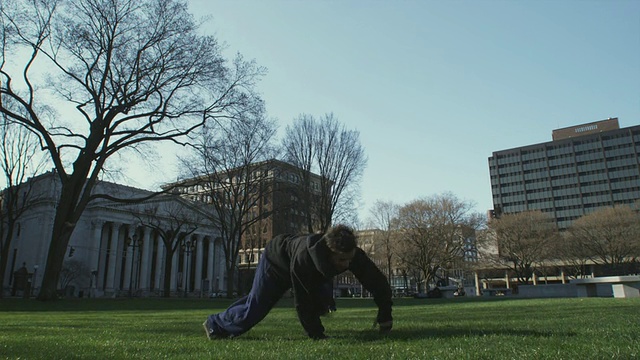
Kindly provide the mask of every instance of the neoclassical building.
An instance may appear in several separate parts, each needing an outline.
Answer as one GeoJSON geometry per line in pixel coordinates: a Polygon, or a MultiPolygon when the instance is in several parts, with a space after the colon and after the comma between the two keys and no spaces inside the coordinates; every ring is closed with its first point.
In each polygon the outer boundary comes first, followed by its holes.
{"type": "MultiPolygon", "coordinates": [[[[101,297],[138,296],[163,296],[164,278],[170,278],[170,291],[172,296],[207,296],[213,292],[225,290],[226,285],[224,259],[219,229],[211,225],[210,218],[202,204],[175,196],[158,196],[142,203],[128,204],[99,200],[91,202],[78,222],[69,243],[59,287],[69,296],[101,297]],[[169,238],[175,233],[169,249],[163,240],[169,238]],[[171,271],[166,277],[164,272],[171,261],[171,271]]],[[[13,273],[24,265],[31,275],[33,294],[37,293],[41,283],[47,257],[55,213],[56,202],[60,193],[60,185],[56,174],[50,172],[29,180],[33,186],[32,205],[19,221],[11,244],[3,290],[7,295],[14,284],[13,273]]],[[[99,182],[94,192],[105,193],[122,198],[140,198],[151,192],[108,182],[99,182]]]]}

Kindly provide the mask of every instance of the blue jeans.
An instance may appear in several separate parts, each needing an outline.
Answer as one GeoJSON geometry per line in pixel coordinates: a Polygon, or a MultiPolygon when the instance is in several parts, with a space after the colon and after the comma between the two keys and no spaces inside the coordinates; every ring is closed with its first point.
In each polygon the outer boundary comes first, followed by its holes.
{"type": "Polygon", "coordinates": [[[266,257],[266,253],[263,253],[256,270],[251,290],[248,295],[241,298],[228,307],[225,311],[217,314],[210,315],[207,320],[216,335],[223,337],[233,337],[241,335],[249,330],[263,319],[281,298],[286,291],[291,287],[287,284],[285,285],[282,280],[278,281],[270,270],[272,266],[266,257]]]}

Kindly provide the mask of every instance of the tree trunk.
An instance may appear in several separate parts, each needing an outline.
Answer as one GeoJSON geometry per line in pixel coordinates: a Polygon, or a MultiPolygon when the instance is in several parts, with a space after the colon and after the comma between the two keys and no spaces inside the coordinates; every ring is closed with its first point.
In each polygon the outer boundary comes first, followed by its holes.
{"type": "Polygon", "coordinates": [[[78,209],[78,200],[86,183],[86,171],[84,175],[80,175],[74,174],[74,176],[62,182],[61,194],[59,199],[52,231],[52,234],[40,292],[37,299],[42,301],[53,300],[57,300],[57,289],[67,247],[71,236],[76,226],[77,217],[76,214],[81,214],[83,209],[78,209]]]}
{"type": "Polygon", "coordinates": [[[1,290],[4,289],[4,279],[6,271],[6,267],[8,258],[8,251],[4,251],[1,253],[0,260],[0,264],[2,264],[2,266],[0,266],[0,299],[4,298],[3,297],[3,293],[5,293],[1,290]]]}
{"type": "MultiPolygon", "coordinates": [[[[11,240],[13,237],[13,222],[9,221],[9,223],[7,227],[6,234],[3,234],[4,238],[3,247],[0,253],[0,299],[3,298],[3,293],[2,289],[4,288],[4,280],[6,272],[6,268],[8,264],[8,257],[11,246],[11,240]]],[[[14,274],[9,274],[12,276],[14,274]]]]}
{"type": "Polygon", "coordinates": [[[54,224],[49,250],[41,287],[37,299],[42,301],[53,300],[57,300],[57,286],[65,255],[68,244],[72,233],[75,228],[75,224],[69,224],[66,220],[66,216],[61,215],[68,213],[59,209],[54,224]]]}
{"type": "Polygon", "coordinates": [[[230,269],[228,267],[227,272],[227,298],[233,298],[234,286],[235,270],[235,266],[232,265],[230,269]]]}
{"type": "Polygon", "coordinates": [[[388,282],[389,284],[392,288],[393,290],[392,283],[392,269],[391,256],[388,256],[387,259],[387,268],[388,272],[387,274],[388,278],[388,282]]]}

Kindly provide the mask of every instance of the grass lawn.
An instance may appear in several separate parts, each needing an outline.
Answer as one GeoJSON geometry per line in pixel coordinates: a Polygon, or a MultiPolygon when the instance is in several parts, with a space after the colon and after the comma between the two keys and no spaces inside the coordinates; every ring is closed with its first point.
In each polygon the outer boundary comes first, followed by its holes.
{"type": "Polygon", "coordinates": [[[48,303],[10,299],[0,299],[0,359],[339,359],[627,359],[640,358],[640,299],[589,298],[553,299],[523,299],[509,298],[493,299],[468,298],[464,299],[398,299],[394,308],[394,330],[384,337],[371,328],[377,310],[371,299],[338,299],[338,312],[322,319],[330,339],[321,341],[309,340],[303,332],[289,299],[285,299],[255,328],[237,339],[207,341],[201,324],[209,314],[223,310],[231,301],[224,299],[198,299],[64,300],[48,303]]]}

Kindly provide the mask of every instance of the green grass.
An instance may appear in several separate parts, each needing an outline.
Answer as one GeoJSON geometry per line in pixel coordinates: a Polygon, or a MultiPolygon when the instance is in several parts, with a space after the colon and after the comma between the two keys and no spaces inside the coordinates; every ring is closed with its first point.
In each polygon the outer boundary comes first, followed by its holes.
{"type": "Polygon", "coordinates": [[[209,314],[223,310],[230,300],[144,299],[120,300],[66,300],[50,303],[12,299],[0,299],[0,359],[283,359],[601,359],[640,359],[640,299],[587,298],[581,299],[480,299],[468,298],[441,300],[406,299],[396,300],[393,331],[386,337],[371,329],[376,310],[372,300],[354,299],[338,300],[338,312],[322,320],[331,339],[316,342],[306,338],[288,299],[283,300],[264,320],[249,332],[235,339],[207,341],[201,324],[209,314]]]}

